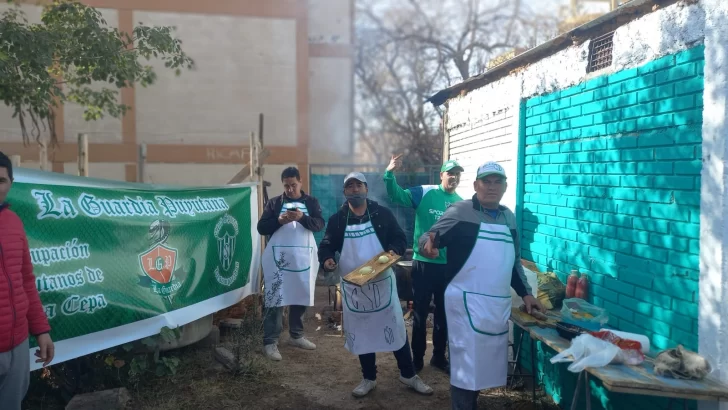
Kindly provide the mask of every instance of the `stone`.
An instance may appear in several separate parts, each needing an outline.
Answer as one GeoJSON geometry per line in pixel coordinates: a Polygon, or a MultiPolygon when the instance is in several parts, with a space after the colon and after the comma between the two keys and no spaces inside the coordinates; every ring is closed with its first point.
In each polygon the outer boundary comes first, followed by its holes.
{"type": "Polygon", "coordinates": [[[219,327],[229,328],[233,328],[236,329],[241,327],[242,325],[242,319],[230,318],[226,318],[219,321],[219,327]]]}
{"type": "Polygon", "coordinates": [[[84,394],[74,396],[65,408],[67,410],[127,410],[132,408],[131,403],[131,397],[126,388],[117,388],[108,390],[100,391],[84,394]]]}
{"type": "Polygon", "coordinates": [[[227,368],[231,370],[237,369],[238,365],[234,354],[227,349],[223,347],[216,347],[214,351],[214,356],[217,361],[221,363],[227,368]]]}

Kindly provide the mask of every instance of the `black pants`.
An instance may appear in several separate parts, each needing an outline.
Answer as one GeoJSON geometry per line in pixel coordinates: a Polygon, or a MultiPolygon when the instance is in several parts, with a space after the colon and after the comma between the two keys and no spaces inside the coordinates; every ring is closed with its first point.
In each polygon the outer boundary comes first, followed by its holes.
{"type": "Polygon", "coordinates": [[[435,311],[434,316],[433,341],[433,357],[445,357],[447,338],[447,325],[445,315],[444,296],[447,280],[444,270],[446,265],[435,264],[414,260],[412,266],[413,306],[414,313],[412,335],[412,351],[415,359],[422,359],[426,353],[427,319],[429,313],[431,300],[434,294],[435,311]]]}
{"type": "Polygon", "coordinates": [[[477,404],[479,393],[479,391],[472,391],[459,388],[451,385],[451,410],[477,410],[478,407],[477,404]]]}
{"type": "MultiPolygon", "coordinates": [[[[408,379],[414,377],[416,373],[415,372],[409,343],[406,339],[404,346],[393,353],[394,353],[401,376],[408,379]]],[[[363,378],[372,381],[376,380],[377,367],[376,366],[376,353],[369,353],[367,354],[359,355],[359,358],[362,370],[363,378]]]]}

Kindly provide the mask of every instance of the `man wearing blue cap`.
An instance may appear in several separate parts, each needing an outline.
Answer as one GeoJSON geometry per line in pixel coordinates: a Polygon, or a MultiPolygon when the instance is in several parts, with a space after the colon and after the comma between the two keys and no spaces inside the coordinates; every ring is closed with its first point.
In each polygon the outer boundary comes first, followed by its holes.
{"type": "Polygon", "coordinates": [[[428,258],[421,254],[417,241],[443,214],[450,205],[463,199],[455,192],[463,169],[456,160],[449,160],[442,165],[440,175],[441,185],[424,185],[403,189],[397,183],[393,173],[401,164],[401,156],[394,155],[384,175],[384,179],[389,197],[393,203],[415,208],[415,219],[412,268],[413,306],[414,313],[412,335],[412,347],[414,364],[417,373],[423,368],[427,334],[426,325],[432,299],[435,305],[433,335],[433,354],[430,365],[449,373],[449,363],[446,357],[447,329],[443,301],[445,285],[446,250],[442,250],[436,258],[428,258]]]}

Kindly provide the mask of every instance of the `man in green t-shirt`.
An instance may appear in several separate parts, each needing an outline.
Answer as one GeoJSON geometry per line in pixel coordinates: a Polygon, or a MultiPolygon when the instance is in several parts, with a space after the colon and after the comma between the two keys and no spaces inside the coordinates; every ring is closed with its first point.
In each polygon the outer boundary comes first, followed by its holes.
{"type": "Polygon", "coordinates": [[[393,155],[384,175],[384,180],[389,198],[393,203],[414,208],[416,214],[415,218],[412,273],[414,317],[412,335],[412,349],[415,368],[418,372],[423,368],[427,334],[426,325],[433,294],[435,306],[433,336],[433,356],[430,362],[431,365],[449,373],[449,363],[446,357],[447,331],[444,308],[444,292],[447,284],[446,263],[446,254],[442,249],[436,259],[429,259],[421,255],[419,251],[418,238],[436,222],[450,205],[463,199],[454,191],[458,186],[463,169],[455,160],[449,160],[442,165],[440,175],[441,185],[424,185],[403,189],[397,184],[393,171],[401,166],[401,155],[393,155]]]}

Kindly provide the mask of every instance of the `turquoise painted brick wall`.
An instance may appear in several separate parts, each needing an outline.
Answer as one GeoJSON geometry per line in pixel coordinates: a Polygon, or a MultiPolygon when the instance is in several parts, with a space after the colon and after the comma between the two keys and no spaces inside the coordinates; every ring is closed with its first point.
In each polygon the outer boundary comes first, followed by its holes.
{"type": "MultiPolygon", "coordinates": [[[[618,329],[649,335],[654,349],[660,350],[680,344],[697,351],[699,229],[704,47],[699,46],[652,62],[644,66],[593,79],[568,89],[531,99],[526,102],[524,195],[522,199],[523,219],[523,255],[544,270],[553,270],[564,282],[571,268],[589,274],[591,283],[589,301],[610,311],[610,325],[618,329]]],[[[546,379],[557,381],[566,377],[567,370],[548,364],[549,351],[540,350],[540,370],[546,379]]],[[[618,395],[597,397],[601,390],[597,382],[594,402],[606,408],[630,409],[630,403],[609,404],[618,395]]],[[[563,381],[546,388],[561,398],[569,385],[563,381]]],[[[652,400],[646,408],[661,408],[662,402],[652,400]]]]}

